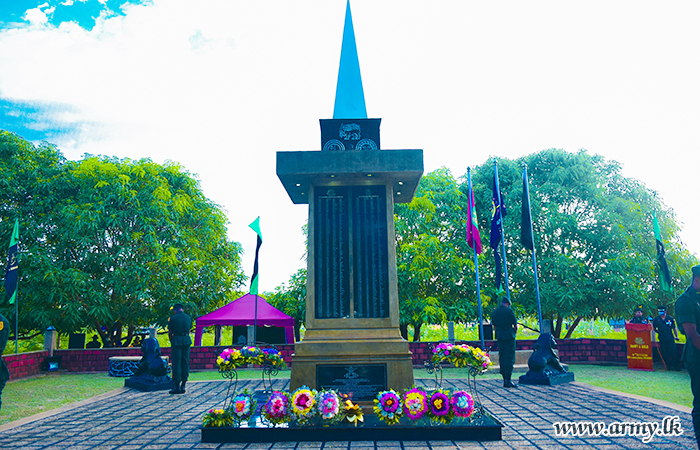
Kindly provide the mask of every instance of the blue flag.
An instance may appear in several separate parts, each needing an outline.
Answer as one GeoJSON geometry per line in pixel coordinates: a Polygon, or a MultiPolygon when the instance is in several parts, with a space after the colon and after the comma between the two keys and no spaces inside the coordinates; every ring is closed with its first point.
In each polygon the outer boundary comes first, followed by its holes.
{"type": "Polygon", "coordinates": [[[494,250],[494,255],[496,275],[496,285],[497,293],[500,294],[504,291],[502,283],[502,263],[498,248],[501,241],[502,231],[502,220],[507,214],[503,194],[499,192],[500,190],[496,171],[494,169],[494,174],[492,196],[492,215],[489,246],[494,250]]]}

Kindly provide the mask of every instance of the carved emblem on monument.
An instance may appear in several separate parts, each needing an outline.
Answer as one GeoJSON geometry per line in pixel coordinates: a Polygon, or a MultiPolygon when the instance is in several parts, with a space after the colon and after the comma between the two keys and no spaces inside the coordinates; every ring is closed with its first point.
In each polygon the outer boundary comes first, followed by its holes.
{"type": "Polygon", "coordinates": [[[339,137],[345,140],[359,140],[361,137],[361,129],[359,125],[355,123],[349,124],[340,124],[339,137]]]}
{"type": "Polygon", "coordinates": [[[327,141],[323,147],[324,152],[325,151],[341,151],[345,150],[345,148],[344,144],[340,141],[336,139],[332,139],[332,140],[327,141]]]}

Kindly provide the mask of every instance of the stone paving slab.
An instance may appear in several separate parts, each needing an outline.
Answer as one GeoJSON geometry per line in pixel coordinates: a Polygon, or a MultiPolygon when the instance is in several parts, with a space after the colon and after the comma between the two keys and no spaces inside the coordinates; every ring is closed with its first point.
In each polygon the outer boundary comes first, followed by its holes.
{"type": "MultiPolygon", "coordinates": [[[[203,412],[213,407],[221,406],[228,387],[228,381],[191,382],[185,395],[170,395],[165,391],[147,393],[129,389],[121,389],[83,402],[0,426],[0,449],[87,449],[123,450],[170,449],[235,449],[240,450],[271,449],[416,450],[421,449],[444,450],[471,449],[653,449],[697,449],[688,408],[593,388],[579,383],[570,383],[557,386],[521,386],[517,389],[503,389],[499,380],[479,380],[479,394],[485,407],[504,424],[502,442],[442,441],[437,427],[434,441],[379,441],[291,442],[240,444],[201,444],[200,424],[203,412]],[[553,422],[587,421],[609,423],[616,422],[662,422],[665,416],[678,416],[683,434],[679,436],[656,436],[647,444],[641,437],[555,436],[553,422]]],[[[259,390],[264,389],[260,380],[239,381],[239,389],[259,390]]],[[[450,389],[468,389],[465,380],[445,380],[442,387],[450,389]]],[[[288,389],[288,380],[274,380],[274,389],[288,389]]],[[[417,382],[431,387],[431,379],[417,382]]]]}

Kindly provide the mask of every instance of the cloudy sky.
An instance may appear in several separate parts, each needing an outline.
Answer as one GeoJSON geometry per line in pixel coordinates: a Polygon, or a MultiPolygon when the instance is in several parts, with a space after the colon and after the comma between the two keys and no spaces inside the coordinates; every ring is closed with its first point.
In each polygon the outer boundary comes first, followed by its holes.
{"type": "MultiPolygon", "coordinates": [[[[305,205],[293,205],[275,174],[275,152],[283,150],[320,150],[319,119],[332,117],[346,0],[263,1],[213,0],[128,2],[109,0],[0,0],[0,126],[35,142],[45,140],[57,144],[68,158],[78,159],[85,153],[178,162],[199,177],[205,194],[228,211],[230,237],[243,244],[245,273],[251,275],[256,236],[248,226],[259,214],[264,241],[261,251],[261,290],[272,290],[303,265],[304,242],[301,230],[309,211],[305,205]]],[[[700,254],[699,211],[691,194],[697,187],[700,111],[700,3],[695,1],[661,2],[619,1],[503,1],[499,2],[383,0],[352,0],[352,9],[368,114],[382,119],[382,149],[423,148],[426,172],[445,166],[458,176],[492,156],[517,157],[549,148],[584,149],[622,163],[624,175],[641,180],[674,209],[684,228],[681,237],[693,253],[700,254]]]]}

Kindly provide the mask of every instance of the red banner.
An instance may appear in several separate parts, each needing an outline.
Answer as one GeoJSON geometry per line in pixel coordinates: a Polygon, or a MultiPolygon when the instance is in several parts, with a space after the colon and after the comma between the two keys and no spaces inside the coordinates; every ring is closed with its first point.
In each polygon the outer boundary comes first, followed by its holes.
{"type": "Polygon", "coordinates": [[[652,324],[626,324],[628,369],[653,370],[651,332],[652,328],[652,324]]]}

